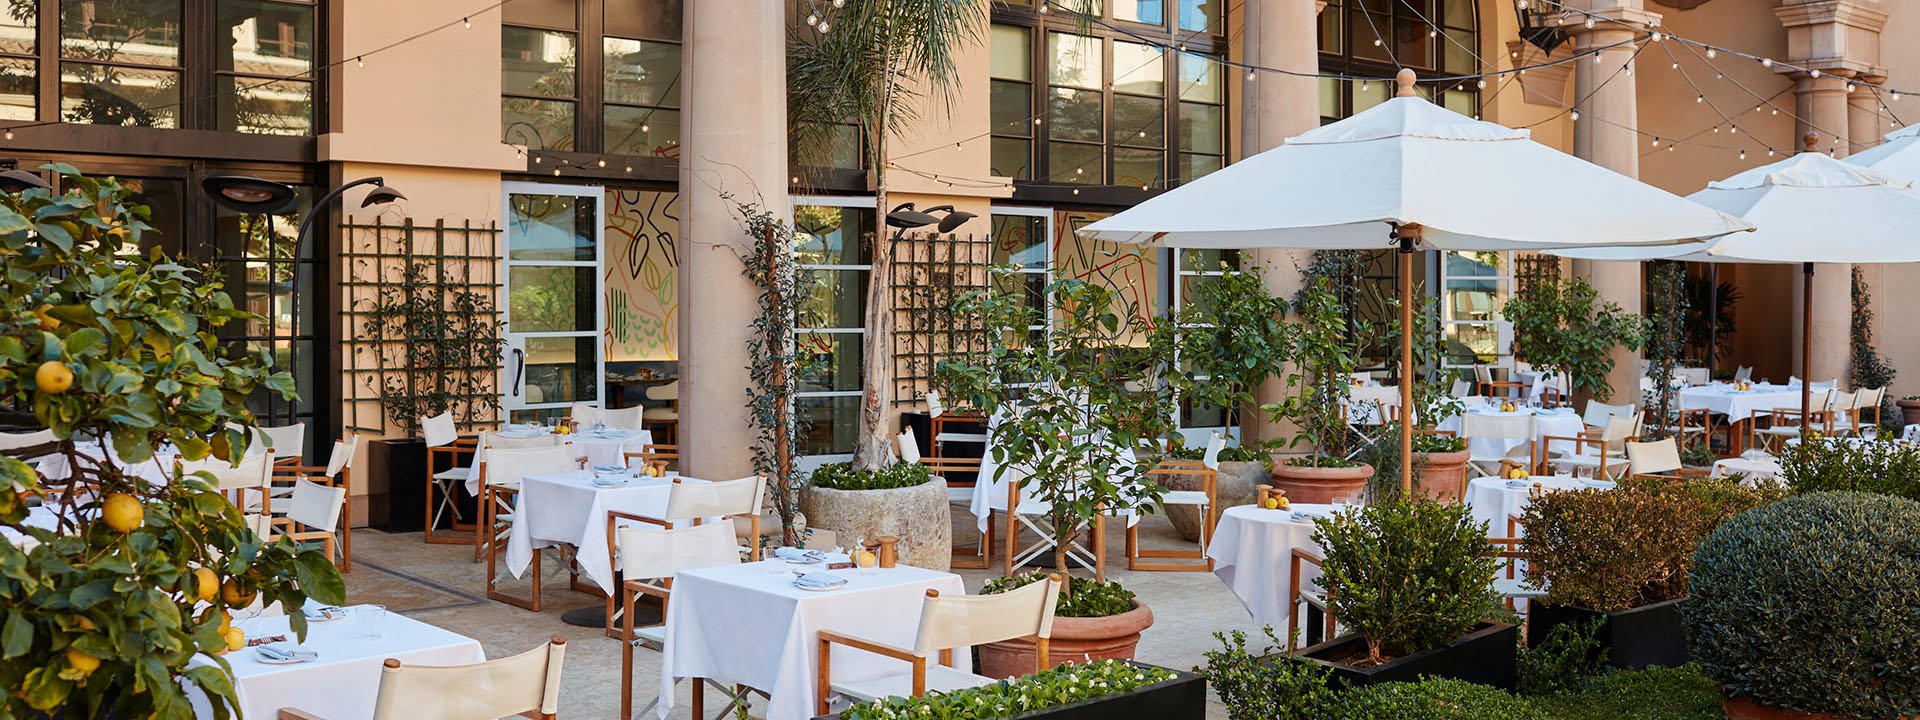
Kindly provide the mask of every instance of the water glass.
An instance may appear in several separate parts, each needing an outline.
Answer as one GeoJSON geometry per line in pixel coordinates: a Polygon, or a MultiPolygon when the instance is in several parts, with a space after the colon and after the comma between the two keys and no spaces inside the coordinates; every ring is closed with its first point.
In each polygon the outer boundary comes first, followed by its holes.
{"type": "Polygon", "coordinates": [[[364,640],[376,640],[382,637],[381,632],[386,620],[387,610],[382,604],[370,604],[358,607],[354,610],[361,633],[356,638],[364,640]]]}

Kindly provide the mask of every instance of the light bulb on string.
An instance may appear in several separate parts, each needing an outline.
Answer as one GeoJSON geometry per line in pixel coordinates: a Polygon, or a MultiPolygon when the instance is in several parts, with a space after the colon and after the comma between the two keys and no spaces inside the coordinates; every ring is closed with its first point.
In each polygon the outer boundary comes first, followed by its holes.
{"type": "Polygon", "coordinates": [[[1584,22],[1585,28],[1589,29],[1593,29],[1596,25],[1596,21],[1592,17],[1588,17],[1584,22]]]}
{"type": "Polygon", "coordinates": [[[1247,80],[1251,81],[1256,79],[1256,72],[1252,69],[1248,69],[1247,74],[1247,80]]]}
{"type": "Polygon", "coordinates": [[[471,29],[472,25],[471,24],[470,18],[463,18],[462,21],[465,29],[471,29]]]}
{"type": "Polygon", "coordinates": [[[808,26],[817,26],[819,22],[818,15],[809,13],[805,21],[808,26]]]}
{"type": "Polygon", "coordinates": [[[535,156],[533,159],[534,163],[538,164],[543,162],[543,157],[539,156],[535,156]]]}
{"type": "Polygon", "coordinates": [[[1487,85],[1487,81],[1483,78],[1478,80],[1476,84],[1478,89],[1485,89],[1487,85]]]}
{"type": "Polygon", "coordinates": [[[1704,103],[1704,95],[1696,95],[1696,103],[1704,103]]]}
{"type": "Polygon", "coordinates": [[[1675,70],[1679,69],[1679,64],[1676,60],[1671,63],[1670,68],[1675,70]]]}
{"type": "Polygon", "coordinates": [[[356,63],[359,68],[364,68],[365,65],[363,56],[356,56],[356,63]]]}
{"type": "Polygon", "coordinates": [[[1715,76],[1715,80],[1721,80],[1725,77],[1723,73],[1717,72],[1716,71],[1715,76]]]}
{"type": "Polygon", "coordinates": [[[1656,148],[1660,147],[1661,142],[1659,138],[1655,136],[1651,142],[1652,147],[1656,148]]]}
{"type": "Polygon", "coordinates": [[[1675,150],[1679,144],[1678,142],[1668,145],[1668,151],[1671,152],[1675,150]]]}
{"type": "Polygon", "coordinates": [[[1822,72],[1816,69],[1811,69],[1809,72],[1810,77],[1816,79],[1822,77],[1822,72]]]}
{"type": "Polygon", "coordinates": [[[1049,13],[1049,8],[1047,2],[1042,2],[1038,10],[1039,14],[1045,14],[1049,13]]]}
{"type": "Polygon", "coordinates": [[[1433,38],[1437,36],[1437,30],[1435,30],[1430,27],[1428,34],[1428,38],[1433,38]]]}
{"type": "Polygon", "coordinates": [[[1076,196],[1080,194],[1080,192],[1078,188],[1074,188],[1072,191],[1072,195],[1076,196]]]}
{"type": "Polygon", "coordinates": [[[1901,94],[1896,91],[1890,94],[1891,100],[1898,102],[1901,98],[1901,94]]]}
{"type": "Polygon", "coordinates": [[[603,168],[605,167],[607,163],[604,159],[599,159],[597,162],[597,166],[603,168]]]}
{"type": "Polygon", "coordinates": [[[559,168],[555,168],[552,174],[557,177],[561,175],[561,171],[559,168]]]}
{"type": "Polygon", "coordinates": [[[1768,157],[1775,157],[1776,155],[1775,150],[1769,147],[1768,152],[1768,157]]]}
{"type": "Polygon", "coordinates": [[[1712,133],[1718,134],[1721,132],[1721,128],[1717,125],[1712,128],[1712,133]]]}
{"type": "Polygon", "coordinates": [[[830,28],[828,22],[822,21],[818,27],[818,31],[823,34],[827,33],[830,28]]]}
{"type": "Polygon", "coordinates": [[[832,4],[835,9],[843,8],[845,4],[845,0],[833,0],[832,4]]]}
{"type": "Polygon", "coordinates": [[[1739,134],[1739,128],[1734,125],[1730,125],[1730,134],[1739,134]]]}
{"type": "Polygon", "coordinates": [[[1746,152],[1743,148],[1739,152],[1739,159],[1744,160],[1746,159],[1746,152]]]}
{"type": "Polygon", "coordinates": [[[1579,110],[1575,109],[1570,112],[1570,119],[1577,122],[1580,118],[1579,110]]]}
{"type": "Polygon", "coordinates": [[[1717,57],[1716,49],[1712,47],[1708,47],[1706,50],[1706,57],[1709,59],[1713,59],[1717,57]]]}
{"type": "Polygon", "coordinates": [[[1760,61],[1763,67],[1771,68],[1773,65],[1773,60],[1770,58],[1764,58],[1760,61]]]}
{"type": "Polygon", "coordinates": [[[1373,46],[1378,47],[1382,46],[1383,42],[1380,38],[1375,38],[1372,42],[1373,46]]]}
{"type": "Polygon", "coordinates": [[[1650,36],[1651,40],[1655,42],[1659,42],[1664,39],[1664,35],[1659,32],[1653,32],[1650,36]]]}
{"type": "Polygon", "coordinates": [[[625,172],[630,173],[634,170],[632,168],[630,165],[625,167],[625,172]]]}
{"type": "Polygon", "coordinates": [[[9,128],[5,132],[4,136],[6,140],[14,140],[14,134],[13,130],[9,128]]]}
{"type": "Polygon", "coordinates": [[[650,125],[643,122],[640,127],[640,131],[644,133],[646,132],[650,132],[650,125]]]}
{"type": "Polygon", "coordinates": [[[1851,94],[1856,91],[1856,83],[1848,82],[1845,87],[1847,92],[1851,94]]]}
{"type": "Polygon", "coordinates": [[[1776,116],[1779,114],[1779,109],[1776,107],[1772,109],[1770,114],[1776,116]]]}

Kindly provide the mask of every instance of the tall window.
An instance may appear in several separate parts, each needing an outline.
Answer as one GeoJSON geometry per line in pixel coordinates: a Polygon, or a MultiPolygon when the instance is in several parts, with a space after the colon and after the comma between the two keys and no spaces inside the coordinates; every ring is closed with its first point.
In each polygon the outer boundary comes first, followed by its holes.
{"type": "Polygon", "coordinates": [[[502,48],[502,140],[540,150],[664,158],[677,157],[680,121],[681,3],[676,0],[657,2],[626,2],[618,0],[517,0],[503,7],[502,48]]]}
{"type": "Polygon", "coordinates": [[[1510,252],[1443,252],[1441,281],[1442,337],[1447,347],[1446,362],[1450,365],[1501,364],[1510,352],[1510,330],[1500,315],[1511,284],[1510,252]]]}
{"type": "Polygon", "coordinates": [[[216,260],[224,276],[227,291],[241,307],[259,317],[242,324],[229,324],[229,338],[271,351],[275,367],[292,373],[299,397],[290,401],[261,387],[248,401],[249,409],[265,423],[277,425],[312,419],[314,404],[319,401],[314,335],[316,306],[325,295],[313,293],[315,256],[312,237],[304,244],[297,244],[295,233],[313,198],[310,188],[301,187],[294,207],[286,213],[274,216],[246,215],[220,207],[216,212],[216,260]]]}
{"type": "MultiPolygon", "coordinates": [[[[1473,0],[1330,0],[1318,18],[1320,33],[1320,69],[1326,73],[1385,78],[1393,76],[1400,68],[1412,68],[1420,78],[1476,74],[1495,69],[1496,62],[1478,59],[1477,14],[1473,0]]],[[[1393,82],[1342,81],[1322,78],[1320,98],[1323,123],[1343,118],[1385,102],[1393,96],[1393,82]]],[[[1462,114],[1472,116],[1478,112],[1480,93],[1475,82],[1468,81],[1437,88],[1433,82],[1422,82],[1417,86],[1422,95],[1462,114]]]]}
{"type": "Polygon", "coordinates": [[[802,453],[811,456],[848,454],[853,451],[862,396],[861,354],[865,339],[864,316],[870,265],[865,237],[871,233],[876,218],[872,198],[820,198],[795,198],[794,225],[800,234],[795,250],[798,281],[801,293],[796,332],[796,351],[802,368],[797,377],[796,412],[810,427],[800,443],[802,453]]]}
{"type": "Polygon", "coordinates": [[[1051,184],[1100,185],[1155,189],[1202,176],[1223,164],[1226,144],[1224,74],[1214,58],[1223,56],[1228,42],[1214,2],[1179,0],[1177,8],[1157,0],[1120,0],[1097,10],[1102,21],[1090,23],[1068,12],[1039,13],[1029,2],[996,3],[992,33],[992,167],[996,175],[1051,184]],[[1186,52],[1146,42],[1143,38],[1168,38],[1166,44],[1186,48],[1186,52]]]}

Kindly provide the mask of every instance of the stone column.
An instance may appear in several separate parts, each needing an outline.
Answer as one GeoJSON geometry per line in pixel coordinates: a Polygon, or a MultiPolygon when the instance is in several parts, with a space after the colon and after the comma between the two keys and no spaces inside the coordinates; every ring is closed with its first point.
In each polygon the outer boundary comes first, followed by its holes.
{"type": "MultiPolygon", "coordinates": [[[[1634,54],[1633,44],[1621,44],[1598,53],[1599,61],[1584,58],[1576,62],[1574,96],[1581,119],[1574,121],[1574,155],[1632,178],[1638,176],[1639,138],[1632,128],[1637,128],[1637,85],[1635,77],[1621,70],[1634,54]]],[[[1659,25],[1660,15],[1646,11],[1641,0],[1590,0],[1585,4],[1598,22],[1588,28],[1585,16],[1575,15],[1566,21],[1565,29],[1572,35],[1576,54],[1627,41],[1659,25]]],[[[1574,261],[1573,274],[1587,280],[1602,299],[1636,315],[1643,310],[1642,266],[1640,262],[1574,261]]],[[[1638,403],[1639,353],[1618,347],[1610,353],[1615,366],[1606,379],[1612,390],[1611,401],[1638,403]]]]}
{"type": "MultiPolygon", "coordinates": [[[[1319,80],[1263,71],[1250,80],[1242,74],[1243,100],[1241,107],[1242,154],[1248,156],[1277,147],[1288,138],[1319,126],[1319,80]]],[[[1303,71],[1318,68],[1317,14],[1324,4],[1311,0],[1260,0],[1243,4],[1245,14],[1244,57],[1247,62],[1264,67],[1303,71]]],[[[1301,286],[1298,268],[1307,264],[1309,251],[1262,250],[1252,252],[1253,267],[1258,268],[1270,292],[1289,299],[1301,286]]],[[[1268,421],[1262,411],[1252,410],[1243,413],[1242,428],[1255,439],[1272,439],[1292,434],[1290,429],[1268,421]]],[[[1276,402],[1287,394],[1283,380],[1273,378],[1256,391],[1256,403],[1276,402]]]]}
{"type": "MultiPolygon", "coordinates": [[[[1888,17],[1879,0],[1781,0],[1774,12],[1787,30],[1788,62],[1795,67],[1778,70],[1795,82],[1797,124],[1796,137],[1812,130],[1819,136],[1819,148],[1843,158],[1859,147],[1855,143],[1876,141],[1881,133],[1868,129],[1863,137],[1854,138],[1856,106],[1863,100],[1870,104],[1870,91],[1847,92],[1851,79],[1885,76],[1884,68],[1879,67],[1880,31],[1888,17]]],[[[1801,326],[1796,312],[1795,343],[1811,333],[1812,367],[1800,367],[1798,352],[1794,356],[1797,375],[1815,380],[1839,379],[1844,387],[1850,379],[1851,265],[1818,264],[1810,298],[1797,290],[1801,302],[1812,302],[1812,328],[1801,326]]]]}
{"type": "Polygon", "coordinates": [[[677,430],[684,472],[689,476],[726,479],[753,473],[749,446],[754,434],[749,424],[747,351],[752,319],[758,315],[757,287],[743,276],[740,259],[749,245],[725,192],[740,201],[757,203],[783,217],[788,214],[784,50],[786,42],[785,4],[779,0],[685,0],[682,111],[680,160],[681,236],[678,241],[680,326],[680,418],[677,430]]]}

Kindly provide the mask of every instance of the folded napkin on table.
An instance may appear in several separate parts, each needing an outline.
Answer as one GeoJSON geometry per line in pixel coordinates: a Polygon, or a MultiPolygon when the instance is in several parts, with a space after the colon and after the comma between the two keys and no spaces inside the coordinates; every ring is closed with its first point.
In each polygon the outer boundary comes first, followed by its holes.
{"type": "Polygon", "coordinates": [[[623,475],[603,476],[596,475],[592,480],[592,484],[597,487],[620,487],[628,484],[629,478],[623,475]]]}
{"type": "Polygon", "coordinates": [[[255,648],[257,653],[262,657],[269,660],[303,662],[318,659],[318,652],[304,649],[294,644],[281,642],[262,645],[255,648]]]}
{"type": "Polygon", "coordinates": [[[598,474],[624,474],[629,472],[630,468],[621,465],[613,464],[599,464],[591,466],[591,470],[598,474]]]}
{"type": "Polygon", "coordinates": [[[812,563],[825,562],[828,555],[823,551],[789,547],[781,547],[774,550],[775,557],[783,560],[812,563]]]}
{"type": "Polygon", "coordinates": [[[303,608],[303,613],[308,619],[323,621],[329,621],[344,618],[348,613],[344,608],[327,605],[310,605],[303,608]]]}
{"type": "Polygon", "coordinates": [[[838,588],[846,585],[848,581],[845,578],[822,572],[815,572],[800,575],[794,579],[793,584],[797,587],[817,590],[838,588]]]}

